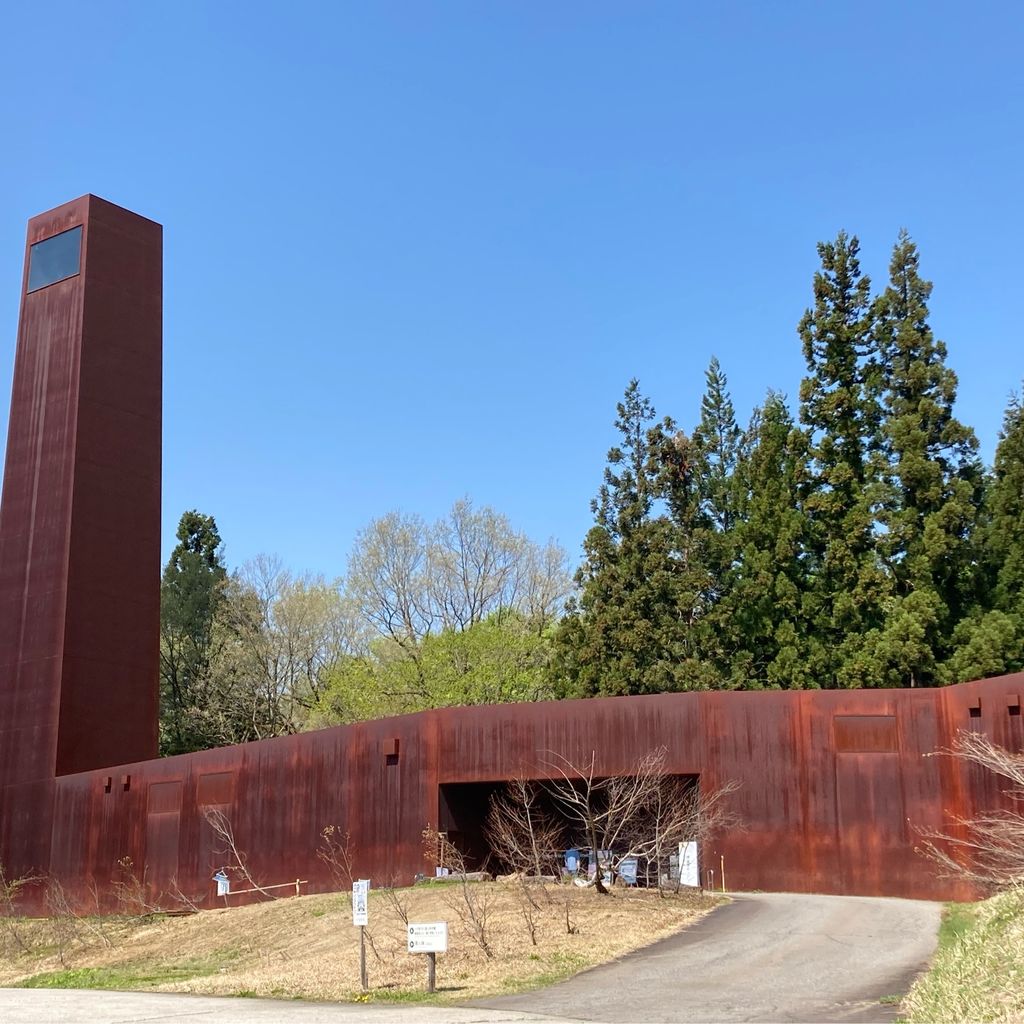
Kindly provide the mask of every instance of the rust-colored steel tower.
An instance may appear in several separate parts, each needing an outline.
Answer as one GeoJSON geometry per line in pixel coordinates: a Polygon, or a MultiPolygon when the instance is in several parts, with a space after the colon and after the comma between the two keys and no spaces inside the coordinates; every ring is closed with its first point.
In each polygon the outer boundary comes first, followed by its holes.
{"type": "Polygon", "coordinates": [[[0,848],[22,863],[6,864],[11,871],[45,865],[50,829],[40,826],[49,816],[55,777],[156,755],[158,695],[162,337],[162,226],[89,194],[29,221],[0,522],[0,811],[0,848]]]}

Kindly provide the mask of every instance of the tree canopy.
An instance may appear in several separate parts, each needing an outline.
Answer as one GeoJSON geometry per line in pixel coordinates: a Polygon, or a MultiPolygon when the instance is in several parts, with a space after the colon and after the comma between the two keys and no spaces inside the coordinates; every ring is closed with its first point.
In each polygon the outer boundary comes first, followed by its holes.
{"type": "Polygon", "coordinates": [[[370,521],[355,539],[343,580],[293,573],[272,556],[261,556],[228,574],[214,517],[186,511],[161,583],[161,748],[165,754],[444,705],[723,688],[767,688],[932,686],[1024,669],[1024,405],[1011,396],[991,469],[982,466],[975,432],[955,415],[958,380],[931,325],[932,284],[922,276],[918,247],[904,230],[893,245],[885,286],[875,291],[860,266],[860,241],[844,232],[818,246],[809,305],[795,328],[807,369],[795,405],[772,389],[741,427],[723,366],[712,357],[691,420],[661,416],[634,378],[615,407],[615,434],[591,507],[592,519],[574,575],[557,542],[539,543],[514,528],[503,514],[463,498],[434,523],[396,510],[370,521]]]}

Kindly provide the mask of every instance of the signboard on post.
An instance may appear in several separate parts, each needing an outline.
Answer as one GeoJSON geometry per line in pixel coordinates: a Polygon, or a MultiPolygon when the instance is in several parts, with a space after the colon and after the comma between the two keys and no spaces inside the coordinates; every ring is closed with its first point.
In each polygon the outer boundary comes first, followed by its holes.
{"type": "Polygon", "coordinates": [[[353,881],[352,895],[353,926],[366,926],[368,922],[368,895],[370,884],[368,879],[353,881]]]}
{"type": "Polygon", "coordinates": [[[431,993],[435,992],[436,962],[436,953],[447,953],[448,941],[448,929],[447,922],[429,922],[425,923],[408,923],[407,929],[408,952],[412,954],[427,954],[427,991],[431,993]]]}
{"type": "Polygon", "coordinates": [[[447,922],[432,922],[428,923],[409,923],[407,927],[408,953],[428,953],[447,952],[448,944],[448,929],[447,922]]]}

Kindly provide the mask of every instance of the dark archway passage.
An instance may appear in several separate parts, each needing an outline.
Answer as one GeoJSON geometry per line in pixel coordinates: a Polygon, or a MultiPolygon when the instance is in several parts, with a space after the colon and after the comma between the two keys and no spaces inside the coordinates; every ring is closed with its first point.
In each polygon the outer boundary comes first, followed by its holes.
{"type": "MultiPolygon", "coordinates": [[[[512,866],[502,863],[492,849],[487,834],[487,819],[492,799],[506,791],[507,782],[499,781],[442,784],[439,788],[439,830],[445,833],[464,858],[467,870],[473,871],[484,870],[499,874],[512,870],[512,866]]],[[[550,792],[544,791],[541,783],[542,790],[537,799],[537,809],[540,814],[564,825],[564,847],[589,848],[588,839],[579,823],[571,820],[550,792]]],[[[653,863],[640,865],[641,884],[657,884],[657,872],[653,863]]],[[[699,775],[680,775],[666,777],[671,781],[682,781],[688,791],[699,785],[699,775]]],[[[660,866],[663,873],[670,869],[667,861],[660,866]]],[[[626,850],[615,851],[624,854],[626,850]]]]}

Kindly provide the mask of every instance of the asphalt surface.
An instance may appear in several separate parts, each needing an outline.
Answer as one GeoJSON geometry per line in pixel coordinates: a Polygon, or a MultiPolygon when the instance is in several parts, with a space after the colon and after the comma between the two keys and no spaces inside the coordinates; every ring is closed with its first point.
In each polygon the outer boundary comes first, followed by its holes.
{"type": "Polygon", "coordinates": [[[893,1021],[898,1013],[893,997],[905,994],[915,975],[925,967],[935,949],[942,905],[912,900],[775,894],[741,894],[683,932],[606,966],[596,968],[541,991],[486,1001],[477,1005],[604,1022],[739,1022],[838,1022],[893,1021]]]}
{"type": "Polygon", "coordinates": [[[0,1020],[5,1024],[170,1024],[345,1024],[498,1024],[529,1021],[533,1024],[579,1024],[521,1011],[406,1005],[378,1005],[327,1003],[259,999],[208,997],[179,994],[27,989],[0,989],[0,1020]]]}
{"type": "Polygon", "coordinates": [[[166,994],[62,990],[0,989],[0,1020],[5,1024],[266,1024],[278,1020],[293,1024],[413,1024],[499,1024],[532,1021],[538,1024],[577,1024],[581,1022],[806,1022],[812,1024],[893,1021],[898,1011],[892,997],[904,994],[935,949],[941,905],[907,900],[774,894],[741,894],[685,931],[617,961],[537,992],[485,1001],[466,1007],[317,1003],[166,994]]]}

